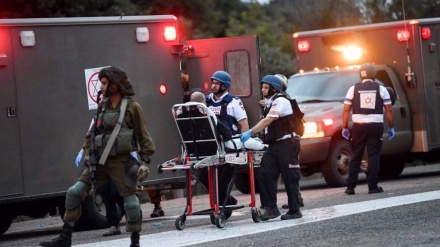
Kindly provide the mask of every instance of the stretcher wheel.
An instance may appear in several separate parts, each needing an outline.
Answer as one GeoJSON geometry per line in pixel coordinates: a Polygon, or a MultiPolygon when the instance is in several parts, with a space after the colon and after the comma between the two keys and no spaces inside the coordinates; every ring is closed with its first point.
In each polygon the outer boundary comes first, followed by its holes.
{"type": "Polygon", "coordinates": [[[185,227],[185,221],[184,217],[180,216],[175,220],[175,226],[177,230],[183,230],[185,227]]]}
{"type": "Polygon", "coordinates": [[[253,221],[256,223],[260,222],[261,220],[261,215],[260,211],[256,208],[254,209],[253,209],[251,213],[253,221]]]}
{"type": "Polygon", "coordinates": [[[218,228],[222,228],[224,227],[226,222],[225,217],[222,213],[216,216],[215,217],[215,221],[216,225],[218,228]]]}
{"type": "Polygon", "coordinates": [[[162,166],[160,165],[158,165],[157,169],[157,173],[160,174],[164,173],[163,172],[162,166]]]}
{"type": "Polygon", "coordinates": [[[216,221],[215,216],[214,214],[210,214],[210,220],[213,225],[216,225],[216,221]]]}

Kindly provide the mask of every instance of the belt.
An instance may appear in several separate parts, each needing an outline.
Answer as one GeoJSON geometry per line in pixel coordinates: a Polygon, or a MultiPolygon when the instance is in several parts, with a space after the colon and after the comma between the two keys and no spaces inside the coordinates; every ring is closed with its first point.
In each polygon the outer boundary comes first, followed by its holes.
{"type": "Polygon", "coordinates": [[[384,124],[380,122],[354,122],[354,124],[360,125],[373,124],[384,124]]]}

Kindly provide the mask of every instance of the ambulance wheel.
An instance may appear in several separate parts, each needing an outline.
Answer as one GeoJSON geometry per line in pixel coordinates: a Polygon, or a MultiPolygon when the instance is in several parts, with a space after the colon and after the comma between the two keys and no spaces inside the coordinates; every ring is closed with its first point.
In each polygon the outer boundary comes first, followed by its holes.
{"type": "Polygon", "coordinates": [[[179,216],[175,221],[175,226],[177,230],[183,230],[185,227],[185,220],[183,216],[179,216]]]}
{"type": "Polygon", "coordinates": [[[222,213],[216,216],[215,217],[215,222],[217,227],[220,228],[224,228],[224,227],[226,223],[225,217],[222,213]]]}
{"type": "Polygon", "coordinates": [[[216,221],[215,216],[214,214],[210,214],[210,220],[213,225],[216,225],[216,221]]]}
{"type": "Polygon", "coordinates": [[[260,219],[261,214],[259,210],[256,207],[255,210],[252,210],[252,218],[255,223],[257,223],[261,221],[261,217],[260,219]]]}
{"type": "Polygon", "coordinates": [[[349,172],[348,164],[352,156],[352,153],[349,142],[344,140],[337,140],[331,143],[327,158],[321,167],[321,172],[327,184],[334,187],[338,187],[346,185],[349,172]]]}

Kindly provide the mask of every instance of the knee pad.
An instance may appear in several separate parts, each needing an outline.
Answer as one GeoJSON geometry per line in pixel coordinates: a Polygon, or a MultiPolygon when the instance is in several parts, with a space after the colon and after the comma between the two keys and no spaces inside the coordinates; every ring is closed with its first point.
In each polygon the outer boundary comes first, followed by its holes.
{"type": "Polygon", "coordinates": [[[130,222],[135,222],[139,221],[140,217],[140,207],[138,199],[136,195],[130,195],[124,197],[124,208],[126,212],[127,221],[130,222]]]}
{"type": "Polygon", "coordinates": [[[66,196],[66,200],[65,205],[67,210],[72,210],[76,208],[81,205],[83,197],[85,193],[87,185],[79,180],[78,182],[68,189],[66,196]]]}

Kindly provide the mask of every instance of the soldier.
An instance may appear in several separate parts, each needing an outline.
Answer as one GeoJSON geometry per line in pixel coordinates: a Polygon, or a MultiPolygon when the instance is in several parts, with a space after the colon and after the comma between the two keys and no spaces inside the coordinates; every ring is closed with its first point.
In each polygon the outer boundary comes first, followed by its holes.
{"type": "Polygon", "coordinates": [[[100,70],[99,77],[101,84],[101,88],[105,93],[105,100],[98,106],[95,132],[91,131],[86,135],[85,152],[85,165],[92,168],[90,150],[91,144],[96,146],[98,155],[102,155],[109,137],[118,123],[121,105],[127,102],[127,106],[118,136],[118,145],[113,145],[108,156],[103,165],[97,165],[95,184],[89,175],[95,173],[89,169],[85,170],[75,184],[68,189],[66,197],[66,209],[63,228],[60,236],[49,241],[42,241],[39,246],[48,247],[70,247],[74,223],[80,218],[82,200],[86,194],[90,193],[93,187],[97,188],[111,181],[115,183],[120,193],[124,198],[124,206],[126,213],[127,231],[131,232],[131,247],[139,247],[139,233],[142,228],[142,214],[136,192],[137,181],[143,180],[148,176],[149,170],[147,165],[150,161],[149,157],[154,153],[155,147],[147,128],[142,107],[131,98],[134,92],[125,72],[117,67],[110,67],[100,70]],[[130,155],[131,151],[136,151],[143,164],[133,165],[131,169],[125,169],[129,163],[133,164],[134,158],[130,155]],[[92,134],[96,137],[90,140],[92,134]]]}

